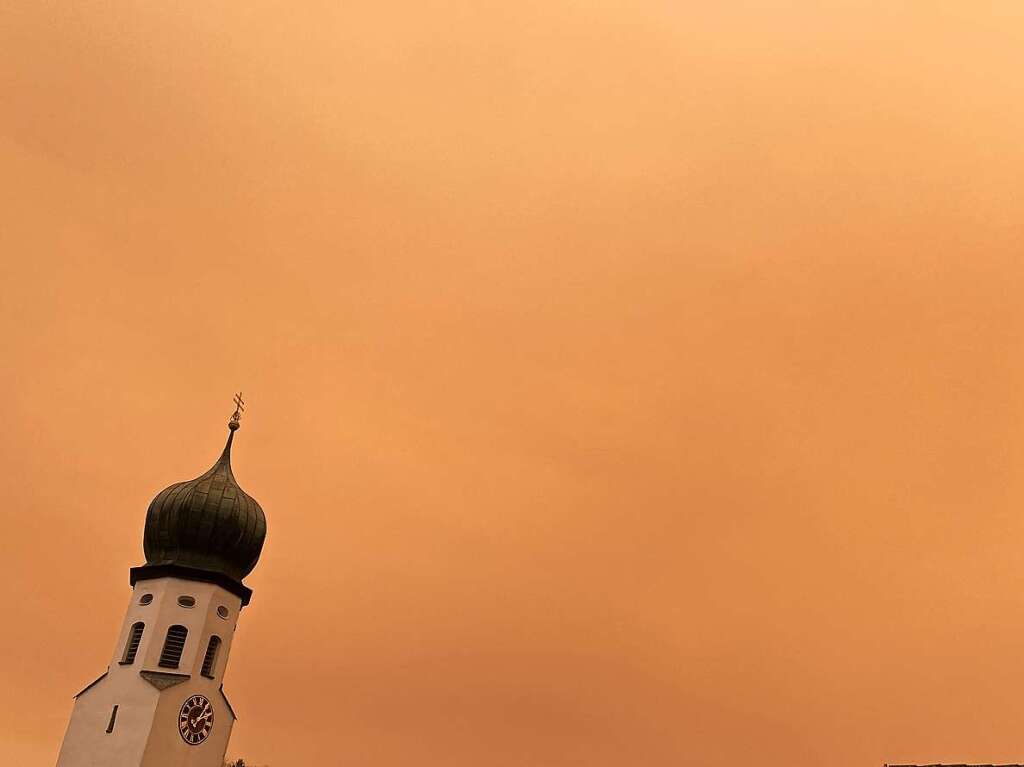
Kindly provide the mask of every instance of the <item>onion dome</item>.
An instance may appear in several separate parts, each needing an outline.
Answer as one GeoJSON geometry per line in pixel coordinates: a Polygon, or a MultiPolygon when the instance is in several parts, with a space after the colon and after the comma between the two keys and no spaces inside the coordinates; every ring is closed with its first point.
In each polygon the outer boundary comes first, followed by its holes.
{"type": "Polygon", "coordinates": [[[222,455],[209,470],[195,479],[174,484],[158,493],[149,506],[145,523],[144,546],[146,565],[132,569],[131,581],[170,576],[216,583],[242,598],[243,605],[248,603],[252,592],[240,582],[256,566],[266,535],[266,518],[260,505],[240,488],[233,474],[230,461],[232,442],[239,426],[237,410],[229,425],[230,432],[222,455]]]}

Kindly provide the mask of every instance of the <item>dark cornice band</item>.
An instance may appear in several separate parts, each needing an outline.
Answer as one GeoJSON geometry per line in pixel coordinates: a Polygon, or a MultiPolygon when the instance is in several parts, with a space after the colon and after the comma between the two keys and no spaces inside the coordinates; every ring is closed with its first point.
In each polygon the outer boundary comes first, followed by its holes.
{"type": "Polygon", "coordinates": [[[220,572],[209,571],[175,564],[161,564],[159,565],[144,565],[130,569],[130,583],[133,587],[139,581],[149,580],[166,577],[171,577],[214,584],[221,587],[240,598],[243,607],[249,604],[253,591],[241,583],[220,572]]]}

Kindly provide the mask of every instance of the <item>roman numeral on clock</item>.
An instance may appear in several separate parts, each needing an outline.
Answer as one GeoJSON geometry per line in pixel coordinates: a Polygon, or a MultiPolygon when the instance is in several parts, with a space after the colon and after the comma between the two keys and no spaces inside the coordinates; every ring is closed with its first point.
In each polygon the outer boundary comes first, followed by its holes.
{"type": "Polygon", "coordinates": [[[211,732],[214,718],[214,712],[210,701],[202,695],[195,695],[186,700],[179,711],[179,732],[183,740],[190,745],[198,745],[207,739],[211,732]]]}

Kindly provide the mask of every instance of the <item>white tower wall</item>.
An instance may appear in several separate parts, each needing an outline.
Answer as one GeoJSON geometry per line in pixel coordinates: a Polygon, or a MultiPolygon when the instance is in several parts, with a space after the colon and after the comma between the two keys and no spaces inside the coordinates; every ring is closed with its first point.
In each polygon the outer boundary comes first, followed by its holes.
{"type": "Polygon", "coordinates": [[[136,582],[107,673],[76,696],[74,707],[56,767],[221,767],[235,717],[221,688],[242,599],[216,584],[166,577],[136,582]],[[208,698],[214,713],[209,736],[199,745],[188,744],[180,735],[178,725],[182,703],[195,694],[208,698]],[[166,668],[158,665],[167,632],[171,625],[183,625],[188,631],[178,668],[166,668]],[[132,626],[140,621],[145,627],[133,664],[122,663],[132,626]],[[221,640],[210,678],[200,673],[211,635],[221,640]],[[194,607],[184,607],[177,601],[183,596],[195,598],[194,607]],[[140,604],[144,595],[153,595],[150,604],[140,604]],[[118,708],[111,730],[109,726],[115,704],[118,708]]]}

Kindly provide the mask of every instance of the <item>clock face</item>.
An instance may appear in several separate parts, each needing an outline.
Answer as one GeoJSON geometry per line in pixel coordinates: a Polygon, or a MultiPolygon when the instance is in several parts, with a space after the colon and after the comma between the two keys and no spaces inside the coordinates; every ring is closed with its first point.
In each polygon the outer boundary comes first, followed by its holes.
{"type": "Polygon", "coordinates": [[[211,732],[214,718],[214,713],[210,701],[202,695],[195,695],[185,700],[179,715],[179,732],[184,741],[191,745],[198,745],[205,741],[211,732]]]}

